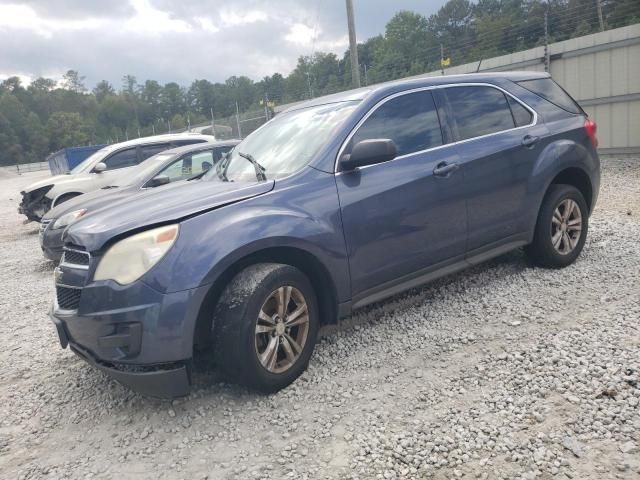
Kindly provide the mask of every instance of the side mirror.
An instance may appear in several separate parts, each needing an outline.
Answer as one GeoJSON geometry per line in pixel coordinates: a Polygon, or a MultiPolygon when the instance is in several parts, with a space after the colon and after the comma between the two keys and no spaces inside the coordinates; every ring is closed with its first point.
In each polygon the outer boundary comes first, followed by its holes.
{"type": "Polygon", "coordinates": [[[107,167],[105,163],[101,162],[100,162],[96,164],[93,170],[94,173],[101,173],[105,171],[106,171],[107,167]]]}
{"type": "Polygon", "coordinates": [[[369,139],[358,142],[353,148],[350,155],[344,155],[340,163],[342,171],[349,171],[359,167],[381,163],[389,161],[393,159],[397,156],[397,147],[394,141],[390,139],[369,139]]]}
{"type": "Polygon", "coordinates": [[[169,176],[165,175],[158,175],[147,182],[146,186],[149,187],[153,188],[164,185],[168,184],[171,181],[169,176]]]}

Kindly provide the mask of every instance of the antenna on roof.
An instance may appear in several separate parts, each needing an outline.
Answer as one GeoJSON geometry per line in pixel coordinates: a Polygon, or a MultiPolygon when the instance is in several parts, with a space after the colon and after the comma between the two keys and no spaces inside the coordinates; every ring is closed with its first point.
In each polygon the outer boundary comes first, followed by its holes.
{"type": "Polygon", "coordinates": [[[483,58],[481,57],[476,70],[476,72],[477,74],[480,70],[481,65],[483,58]]]}

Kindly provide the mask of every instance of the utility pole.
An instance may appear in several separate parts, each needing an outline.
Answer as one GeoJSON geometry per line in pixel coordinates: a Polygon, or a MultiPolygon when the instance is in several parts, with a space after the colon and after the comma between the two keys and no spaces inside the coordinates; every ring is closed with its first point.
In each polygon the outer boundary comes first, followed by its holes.
{"type": "Polygon", "coordinates": [[[238,139],[242,140],[241,126],[239,116],[239,109],[237,101],[235,102],[236,110],[236,119],[238,135],[238,139]]]}
{"type": "Polygon", "coordinates": [[[367,65],[363,64],[364,70],[364,78],[365,86],[369,85],[368,84],[368,83],[367,65]]]}
{"type": "Polygon", "coordinates": [[[602,10],[601,0],[596,0],[597,10],[600,28],[600,31],[605,31],[602,10]]]}
{"type": "Polygon", "coordinates": [[[307,78],[307,82],[309,94],[309,98],[314,98],[314,93],[311,85],[310,74],[308,69],[306,73],[307,78]]]}
{"type": "Polygon", "coordinates": [[[269,115],[268,102],[269,104],[268,95],[266,91],[265,90],[263,97],[263,102],[265,118],[265,122],[269,121],[269,115]]]}
{"type": "Polygon", "coordinates": [[[354,88],[360,88],[360,77],[358,57],[354,17],[353,0],[346,0],[347,17],[348,23],[349,36],[352,83],[354,88]]]}
{"type": "Polygon", "coordinates": [[[440,57],[441,63],[440,61],[441,67],[441,75],[445,76],[444,67],[444,50],[443,45],[444,44],[440,43],[440,51],[441,55],[440,57]]]}
{"type": "Polygon", "coordinates": [[[544,60],[545,72],[550,72],[550,63],[549,40],[548,17],[548,10],[546,10],[544,16],[544,60]]]}

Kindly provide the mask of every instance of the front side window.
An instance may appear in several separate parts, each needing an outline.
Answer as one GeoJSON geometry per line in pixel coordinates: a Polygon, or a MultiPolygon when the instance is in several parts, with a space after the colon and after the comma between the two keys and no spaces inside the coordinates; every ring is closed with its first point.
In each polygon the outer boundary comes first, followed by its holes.
{"type": "Polygon", "coordinates": [[[105,165],[107,166],[107,170],[113,170],[133,166],[138,164],[138,157],[136,147],[126,149],[118,152],[104,160],[105,165]]]}
{"type": "Polygon", "coordinates": [[[449,104],[453,121],[454,131],[457,131],[457,140],[463,140],[515,128],[515,123],[510,108],[504,93],[497,89],[491,87],[477,86],[461,86],[459,87],[449,87],[444,90],[449,104]]]}
{"type": "Polygon", "coordinates": [[[206,175],[207,180],[218,178],[224,181],[250,181],[281,178],[297,172],[309,163],[322,146],[326,144],[335,130],[342,124],[358,105],[358,101],[346,101],[336,103],[313,106],[280,114],[250,135],[232,150],[226,160],[218,163],[218,168],[211,170],[216,174],[206,175]],[[254,165],[251,159],[260,166],[254,165]]]}
{"type": "Polygon", "coordinates": [[[398,150],[398,157],[442,145],[443,139],[439,121],[434,101],[431,92],[423,91],[402,95],[385,102],[371,114],[359,128],[352,138],[350,148],[362,140],[373,139],[390,139],[394,141],[398,150]]]}
{"type": "Polygon", "coordinates": [[[211,169],[214,163],[213,151],[205,151],[187,155],[186,155],[177,160],[158,173],[157,176],[165,175],[169,177],[172,182],[187,179],[211,169]]]}

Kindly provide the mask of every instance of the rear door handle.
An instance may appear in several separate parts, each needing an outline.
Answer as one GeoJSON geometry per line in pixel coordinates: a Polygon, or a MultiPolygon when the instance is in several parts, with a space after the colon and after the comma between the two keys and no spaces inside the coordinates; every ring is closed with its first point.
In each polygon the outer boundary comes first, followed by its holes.
{"type": "Polygon", "coordinates": [[[441,162],[434,168],[433,172],[435,176],[444,177],[448,176],[451,173],[458,170],[459,166],[457,163],[453,163],[441,162]]]}
{"type": "Polygon", "coordinates": [[[539,140],[539,137],[537,136],[525,135],[522,140],[522,145],[529,148],[534,146],[539,140]]]}

